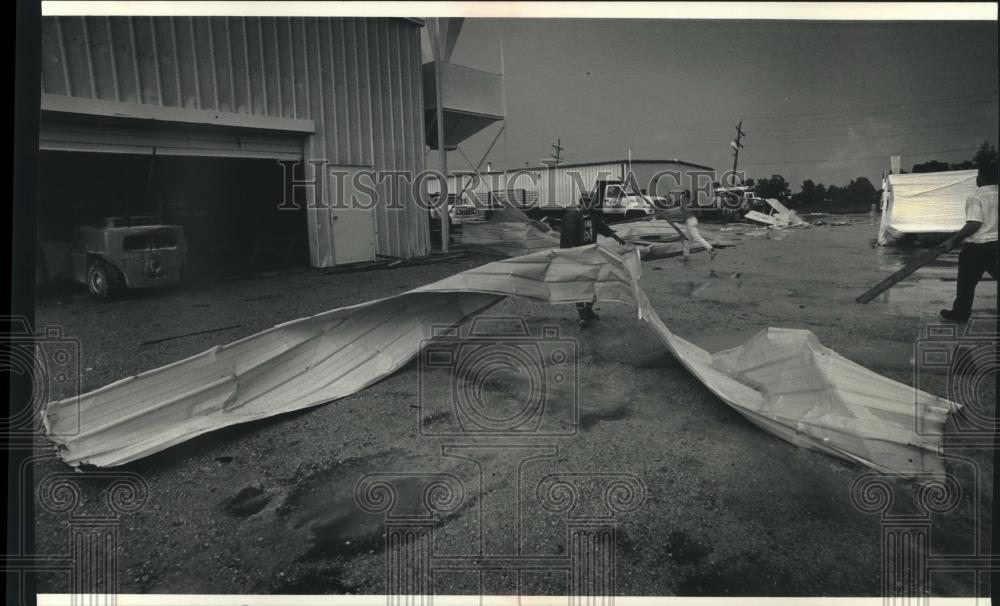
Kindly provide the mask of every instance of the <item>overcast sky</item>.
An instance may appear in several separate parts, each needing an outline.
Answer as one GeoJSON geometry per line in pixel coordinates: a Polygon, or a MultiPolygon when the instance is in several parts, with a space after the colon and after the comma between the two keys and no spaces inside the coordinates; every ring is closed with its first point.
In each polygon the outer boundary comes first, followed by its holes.
{"type": "MultiPolygon", "coordinates": [[[[741,118],[747,135],[739,164],[752,178],[782,173],[797,190],[806,177],[827,184],[844,184],[856,176],[867,176],[877,186],[890,154],[902,155],[903,168],[925,160],[960,161],[971,157],[982,140],[997,145],[998,117],[997,22],[922,22],[898,23],[738,21],[466,19],[451,61],[499,73],[502,38],[506,93],[507,130],[489,157],[495,169],[536,164],[552,152],[550,145],[561,138],[565,163],[625,158],[630,144],[634,158],[677,158],[723,170],[731,167],[734,126],[741,118]]],[[[493,125],[461,146],[474,163],[480,158],[500,126],[493,125]]],[[[449,154],[450,168],[469,168],[460,154],[449,154]]],[[[428,166],[437,167],[435,151],[428,156],[428,166]]]]}

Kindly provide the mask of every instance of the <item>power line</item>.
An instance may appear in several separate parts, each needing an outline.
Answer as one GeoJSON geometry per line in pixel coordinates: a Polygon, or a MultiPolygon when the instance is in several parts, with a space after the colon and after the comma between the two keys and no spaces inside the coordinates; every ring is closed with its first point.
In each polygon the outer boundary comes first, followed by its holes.
{"type": "Polygon", "coordinates": [[[754,163],[744,164],[744,166],[754,166],[784,164],[817,164],[835,162],[848,162],[878,159],[887,159],[889,155],[912,156],[916,156],[964,151],[974,151],[979,149],[977,146],[970,148],[959,148],[943,150],[916,152],[899,153],[891,152],[876,156],[835,159],[830,158],[817,160],[798,160],[794,161],[790,160],[782,161],[754,163]]]}
{"type": "MultiPolygon", "coordinates": [[[[848,114],[859,111],[885,109],[890,111],[870,112],[853,116],[846,115],[836,116],[837,120],[856,118],[877,118],[900,114],[915,113],[920,116],[930,116],[943,109],[946,114],[957,112],[957,108],[978,105],[996,104],[997,92],[940,98],[901,104],[897,103],[884,105],[848,108],[818,112],[811,112],[795,114],[772,114],[745,118],[746,122],[757,121],[767,121],[788,120],[792,118],[813,117],[837,114],[848,114]],[[923,105],[933,105],[953,100],[978,98],[985,96],[992,98],[978,101],[969,101],[957,104],[949,103],[941,107],[919,107],[923,105]]],[[[699,131],[704,126],[720,126],[726,123],[713,120],[691,123],[692,128],[672,131],[660,131],[666,134],[674,134],[699,131]]],[[[591,131],[588,136],[593,137],[605,134],[611,137],[620,136],[629,132],[622,129],[601,131],[591,131]]],[[[648,132],[648,126],[636,125],[631,130],[648,132]]],[[[549,137],[539,137],[533,141],[540,141],[549,137]]],[[[826,120],[824,124],[834,124],[826,120]]],[[[770,128],[765,124],[760,128],[770,128]]]]}
{"type": "MultiPolygon", "coordinates": [[[[913,121],[919,121],[918,127],[950,126],[950,123],[933,124],[931,120],[946,119],[955,115],[967,116],[971,120],[975,120],[979,112],[949,108],[937,108],[944,111],[932,111],[910,116],[865,116],[845,122],[830,122],[817,125],[792,124],[775,127],[762,126],[754,131],[758,137],[769,140],[784,138],[798,138],[802,129],[807,128],[818,137],[828,133],[832,135],[850,128],[862,129],[867,133],[878,132],[882,129],[912,129],[913,121]],[[871,125],[872,120],[886,123],[871,125]]],[[[646,128],[641,131],[642,138],[647,140],[653,137],[660,139],[683,140],[692,138],[703,139],[715,136],[715,128],[698,127],[671,131],[652,131],[646,128]]],[[[572,141],[580,144],[606,142],[610,144],[636,140],[636,135],[632,134],[635,129],[619,129],[604,135],[590,134],[586,136],[574,137],[572,141]]],[[[532,142],[538,139],[521,139],[523,147],[533,146],[532,142]]],[[[995,112],[991,112],[991,117],[995,122],[995,112]]],[[[988,111],[984,106],[983,111],[988,111]]]]}

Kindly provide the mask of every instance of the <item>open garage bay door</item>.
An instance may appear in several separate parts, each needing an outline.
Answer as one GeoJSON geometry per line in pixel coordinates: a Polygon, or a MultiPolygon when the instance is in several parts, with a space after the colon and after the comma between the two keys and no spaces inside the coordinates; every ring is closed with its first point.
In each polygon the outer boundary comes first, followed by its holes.
{"type": "Polygon", "coordinates": [[[61,119],[43,118],[40,125],[39,146],[41,150],[60,151],[114,153],[149,155],[155,150],[156,155],[172,155],[289,160],[300,160],[302,156],[302,133],[258,130],[218,126],[193,126],[150,122],[61,119]]]}

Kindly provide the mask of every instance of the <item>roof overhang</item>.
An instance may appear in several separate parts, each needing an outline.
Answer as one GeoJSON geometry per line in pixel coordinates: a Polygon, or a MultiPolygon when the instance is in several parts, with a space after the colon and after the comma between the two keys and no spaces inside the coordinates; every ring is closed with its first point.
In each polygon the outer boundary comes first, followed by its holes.
{"type": "MultiPolygon", "coordinates": [[[[445,62],[440,62],[441,72],[444,124],[444,149],[455,150],[459,144],[492,124],[504,119],[502,104],[502,75],[445,62]]],[[[435,89],[435,61],[423,65],[426,142],[433,149],[438,149],[437,121],[438,96],[435,89]]]]}

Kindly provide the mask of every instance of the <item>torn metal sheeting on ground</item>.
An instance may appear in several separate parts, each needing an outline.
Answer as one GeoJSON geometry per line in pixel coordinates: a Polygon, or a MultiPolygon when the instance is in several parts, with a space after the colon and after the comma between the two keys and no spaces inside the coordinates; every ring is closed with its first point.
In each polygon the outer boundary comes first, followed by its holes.
{"type": "Polygon", "coordinates": [[[784,222],[780,222],[777,218],[769,215],[766,215],[758,211],[749,211],[744,217],[749,220],[766,225],[771,226],[788,225],[784,222]]]}
{"type": "Polygon", "coordinates": [[[803,219],[794,211],[789,209],[776,199],[769,198],[765,200],[774,210],[774,216],[786,224],[793,226],[807,226],[810,224],[803,219]]]}
{"type": "Polygon", "coordinates": [[[940,455],[943,426],[949,412],[957,408],[952,403],[874,373],[825,348],[806,330],[767,329],[740,347],[712,354],[670,332],[658,317],[639,285],[641,266],[636,252],[622,257],[598,245],[566,249],[554,249],[483,265],[406,293],[293,321],[158,369],[152,370],[72,399],[47,404],[44,417],[46,431],[66,463],[114,467],[215,429],[325,403],[355,393],[399,369],[418,354],[433,325],[455,325],[512,295],[552,304],[595,300],[631,304],[667,348],[709,390],[760,427],[792,443],[867,465],[878,470],[908,475],[944,472],[940,455]]]}
{"type": "Polygon", "coordinates": [[[746,213],[745,217],[747,220],[777,228],[788,227],[805,227],[811,225],[796,213],[786,207],[777,200],[773,199],[767,199],[766,202],[773,208],[773,214],[766,214],[753,210],[746,213]]]}
{"type": "Polygon", "coordinates": [[[483,265],[399,295],[292,321],[163,367],[130,377],[83,395],[48,404],[43,418],[47,434],[59,446],[60,456],[71,465],[88,464],[103,467],[123,464],[216,429],[325,403],[352,394],[389,375],[408,363],[418,352],[431,325],[454,325],[512,295],[553,303],[570,303],[590,300],[633,302],[629,265],[614,254],[594,246],[574,249],[544,252],[483,265]]]}
{"type": "MultiPolygon", "coordinates": [[[[500,211],[485,222],[463,225],[461,242],[467,249],[513,257],[559,247],[559,234],[554,231],[543,231],[549,227],[543,223],[524,218],[509,211],[500,211]]],[[[610,227],[629,244],[620,246],[611,238],[598,235],[598,244],[620,254],[625,254],[632,248],[638,250],[643,260],[651,260],[680,256],[683,252],[683,238],[669,222],[662,220],[653,220],[614,224],[610,227]]],[[[701,243],[691,242],[690,252],[695,253],[707,250],[701,243]]],[[[710,241],[716,247],[733,246],[736,242],[724,241],[710,241]]],[[[687,236],[684,226],[679,226],[680,230],[687,236]]]]}

